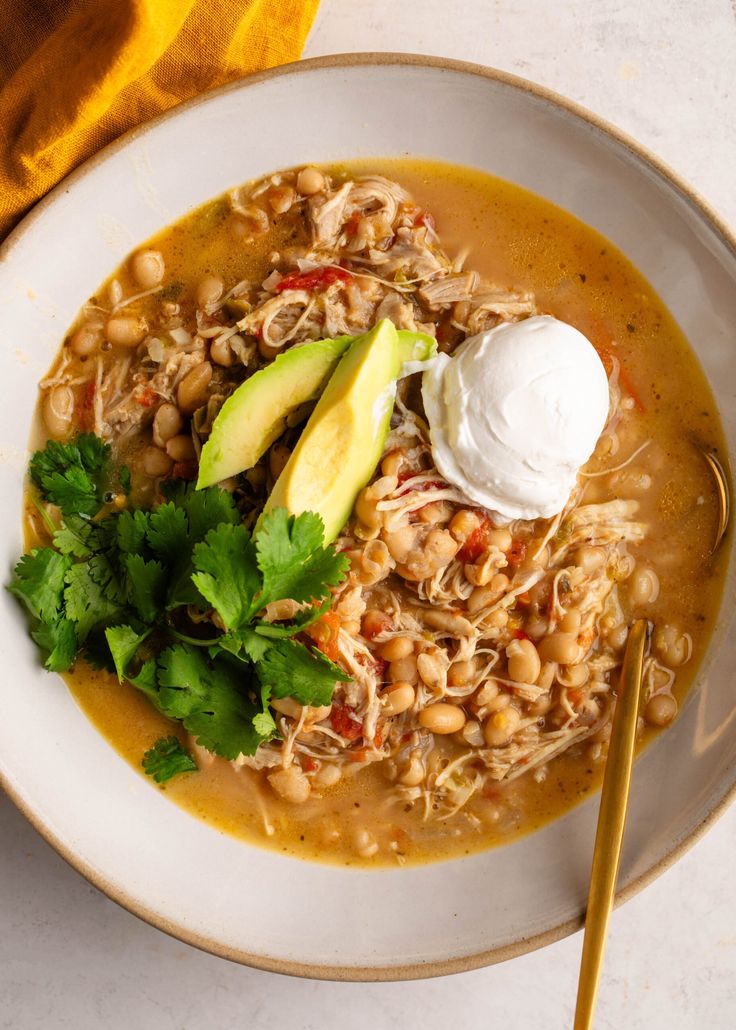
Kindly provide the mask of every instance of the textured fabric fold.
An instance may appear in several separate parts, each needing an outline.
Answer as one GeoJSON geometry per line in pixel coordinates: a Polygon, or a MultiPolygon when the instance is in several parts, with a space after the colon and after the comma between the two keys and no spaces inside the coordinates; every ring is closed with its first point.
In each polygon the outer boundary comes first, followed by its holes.
{"type": "Polygon", "coordinates": [[[123,132],[190,97],[253,72],[299,58],[320,0],[16,0],[0,5],[0,237],[6,234],[27,210],[70,171],[123,132]]]}

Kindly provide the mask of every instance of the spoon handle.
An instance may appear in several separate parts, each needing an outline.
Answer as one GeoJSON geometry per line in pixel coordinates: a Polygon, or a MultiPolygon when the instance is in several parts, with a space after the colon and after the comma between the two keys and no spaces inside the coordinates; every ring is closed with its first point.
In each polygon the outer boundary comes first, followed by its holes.
{"type": "Polygon", "coordinates": [[[614,897],[627,811],[637,727],[644,655],[648,626],[646,620],[637,620],[630,629],[622,670],[603,782],[593,857],[574,1024],[574,1030],[591,1030],[610,914],[614,897]]]}

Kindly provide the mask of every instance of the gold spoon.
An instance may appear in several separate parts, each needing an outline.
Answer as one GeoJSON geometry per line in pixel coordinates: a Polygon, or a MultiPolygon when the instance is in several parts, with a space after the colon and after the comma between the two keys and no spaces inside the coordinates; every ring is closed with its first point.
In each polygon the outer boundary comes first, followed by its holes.
{"type": "Polygon", "coordinates": [[[730,515],[730,493],[727,475],[720,461],[715,453],[697,445],[712,473],[716,488],[719,505],[719,516],[715,539],[712,550],[716,550],[724,536],[728,526],[730,515]]]}
{"type": "MultiPolygon", "coordinates": [[[[618,701],[614,715],[608,755],[603,783],[592,865],[574,1024],[574,1030],[591,1030],[610,915],[614,898],[628,803],[640,699],[643,663],[649,625],[645,620],[637,620],[630,630],[621,673],[618,701]]],[[[695,443],[713,474],[719,505],[718,522],[712,552],[717,549],[727,531],[730,515],[730,494],[728,478],[716,454],[695,443]]]]}
{"type": "Polygon", "coordinates": [[[592,865],[574,1024],[574,1030],[591,1030],[610,914],[614,897],[626,817],[635,744],[645,647],[648,633],[647,620],[637,620],[630,629],[623,664],[603,782],[592,865]]]}

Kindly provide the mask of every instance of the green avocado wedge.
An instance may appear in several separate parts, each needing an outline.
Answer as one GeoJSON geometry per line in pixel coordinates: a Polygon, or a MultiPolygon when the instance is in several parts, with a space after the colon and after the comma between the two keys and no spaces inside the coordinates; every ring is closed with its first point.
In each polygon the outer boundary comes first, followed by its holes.
{"type": "Polygon", "coordinates": [[[423,362],[429,360],[437,355],[437,340],[428,334],[406,330],[397,330],[399,349],[399,354],[402,365],[413,362],[423,362]]]}
{"type": "Polygon", "coordinates": [[[254,466],[266,450],[285,430],[287,417],[303,404],[317,398],[344,352],[353,341],[354,337],[345,336],[314,342],[290,349],[277,357],[272,363],[251,376],[225,401],[213,424],[211,433],[201,452],[197,489],[208,487],[254,466]]]}
{"type": "MultiPolygon", "coordinates": [[[[274,362],[252,375],[225,401],[213,424],[211,433],[201,452],[197,489],[208,487],[254,466],[267,449],[285,430],[287,417],[302,405],[316,399],[320,394],[344,353],[359,337],[344,336],[310,343],[289,349],[277,357],[274,362]]],[[[401,330],[397,332],[400,364],[428,360],[437,353],[436,341],[427,334],[401,330]]]]}
{"type": "Polygon", "coordinates": [[[397,330],[387,318],[363,336],[356,338],[338,365],[308,421],[292,454],[275,485],[263,513],[284,507],[294,516],[309,510],[317,513],[323,518],[325,545],[335,539],[349,518],[357,495],[370,479],[380,459],[389,429],[397,381],[402,366],[397,330]]]}

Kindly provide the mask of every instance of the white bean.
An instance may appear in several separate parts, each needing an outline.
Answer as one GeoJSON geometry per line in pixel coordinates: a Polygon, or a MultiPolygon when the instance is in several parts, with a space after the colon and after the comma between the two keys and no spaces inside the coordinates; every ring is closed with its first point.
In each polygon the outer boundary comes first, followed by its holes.
{"type": "Polygon", "coordinates": [[[75,404],[74,393],[70,387],[63,385],[52,387],[45,395],[42,406],[43,421],[51,437],[56,440],[62,440],[68,437],[72,428],[72,422],[75,404]]]}
{"type": "Polygon", "coordinates": [[[134,278],[140,287],[145,290],[154,288],[160,284],[164,277],[165,267],[163,256],[159,250],[147,249],[135,253],[131,260],[131,271],[134,278]]]}
{"type": "Polygon", "coordinates": [[[72,335],[70,339],[69,345],[74,354],[80,357],[87,357],[96,352],[99,348],[102,337],[100,328],[92,326],[88,324],[84,324],[77,329],[72,335]]]}
{"type": "Polygon", "coordinates": [[[110,343],[121,346],[136,347],[143,339],[149,329],[145,318],[132,316],[112,316],[107,322],[105,330],[106,336],[110,343]]]}
{"type": "Polygon", "coordinates": [[[466,720],[463,710],[458,706],[442,702],[437,702],[420,711],[418,719],[420,725],[434,734],[439,735],[445,735],[457,732],[462,728],[466,720]]]}
{"type": "Polygon", "coordinates": [[[156,447],[147,447],[143,454],[143,468],[147,476],[154,478],[160,477],[165,475],[170,471],[172,464],[172,460],[166,452],[156,447]]]}
{"type": "Polygon", "coordinates": [[[196,304],[201,308],[219,301],[224,291],[224,282],[219,276],[205,276],[199,283],[196,290],[196,304]]]}
{"type": "Polygon", "coordinates": [[[164,403],[157,409],[153,424],[153,437],[156,445],[163,448],[168,441],[179,434],[183,426],[183,418],[177,407],[170,403],[164,403]]]}
{"type": "Polygon", "coordinates": [[[413,706],[415,699],[415,692],[413,687],[409,682],[398,682],[394,683],[383,695],[383,710],[386,715],[393,716],[400,714],[409,709],[413,706]]]}
{"type": "Polygon", "coordinates": [[[637,564],[630,577],[627,586],[629,599],[633,605],[640,607],[656,601],[660,590],[659,578],[654,570],[645,565],[637,564]]]}
{"type": "Polygon", "coordinates": [[[210,363],[205,361],[194,367],[180,382],[177,389],[177,402],[180,409],[184,414],[192,414],[196,409],[204,404],[207,398],[207,389],[212,378],[213,371],[210,363]]]}
{"type": "Polygon", "coordinates": [[[302,169],[297,176],[297,189],[303,196],[310,196],[316,194],[324,188],[325,184],[325,180],[323,174],[316,168],[310,166],[302,169]]]}

